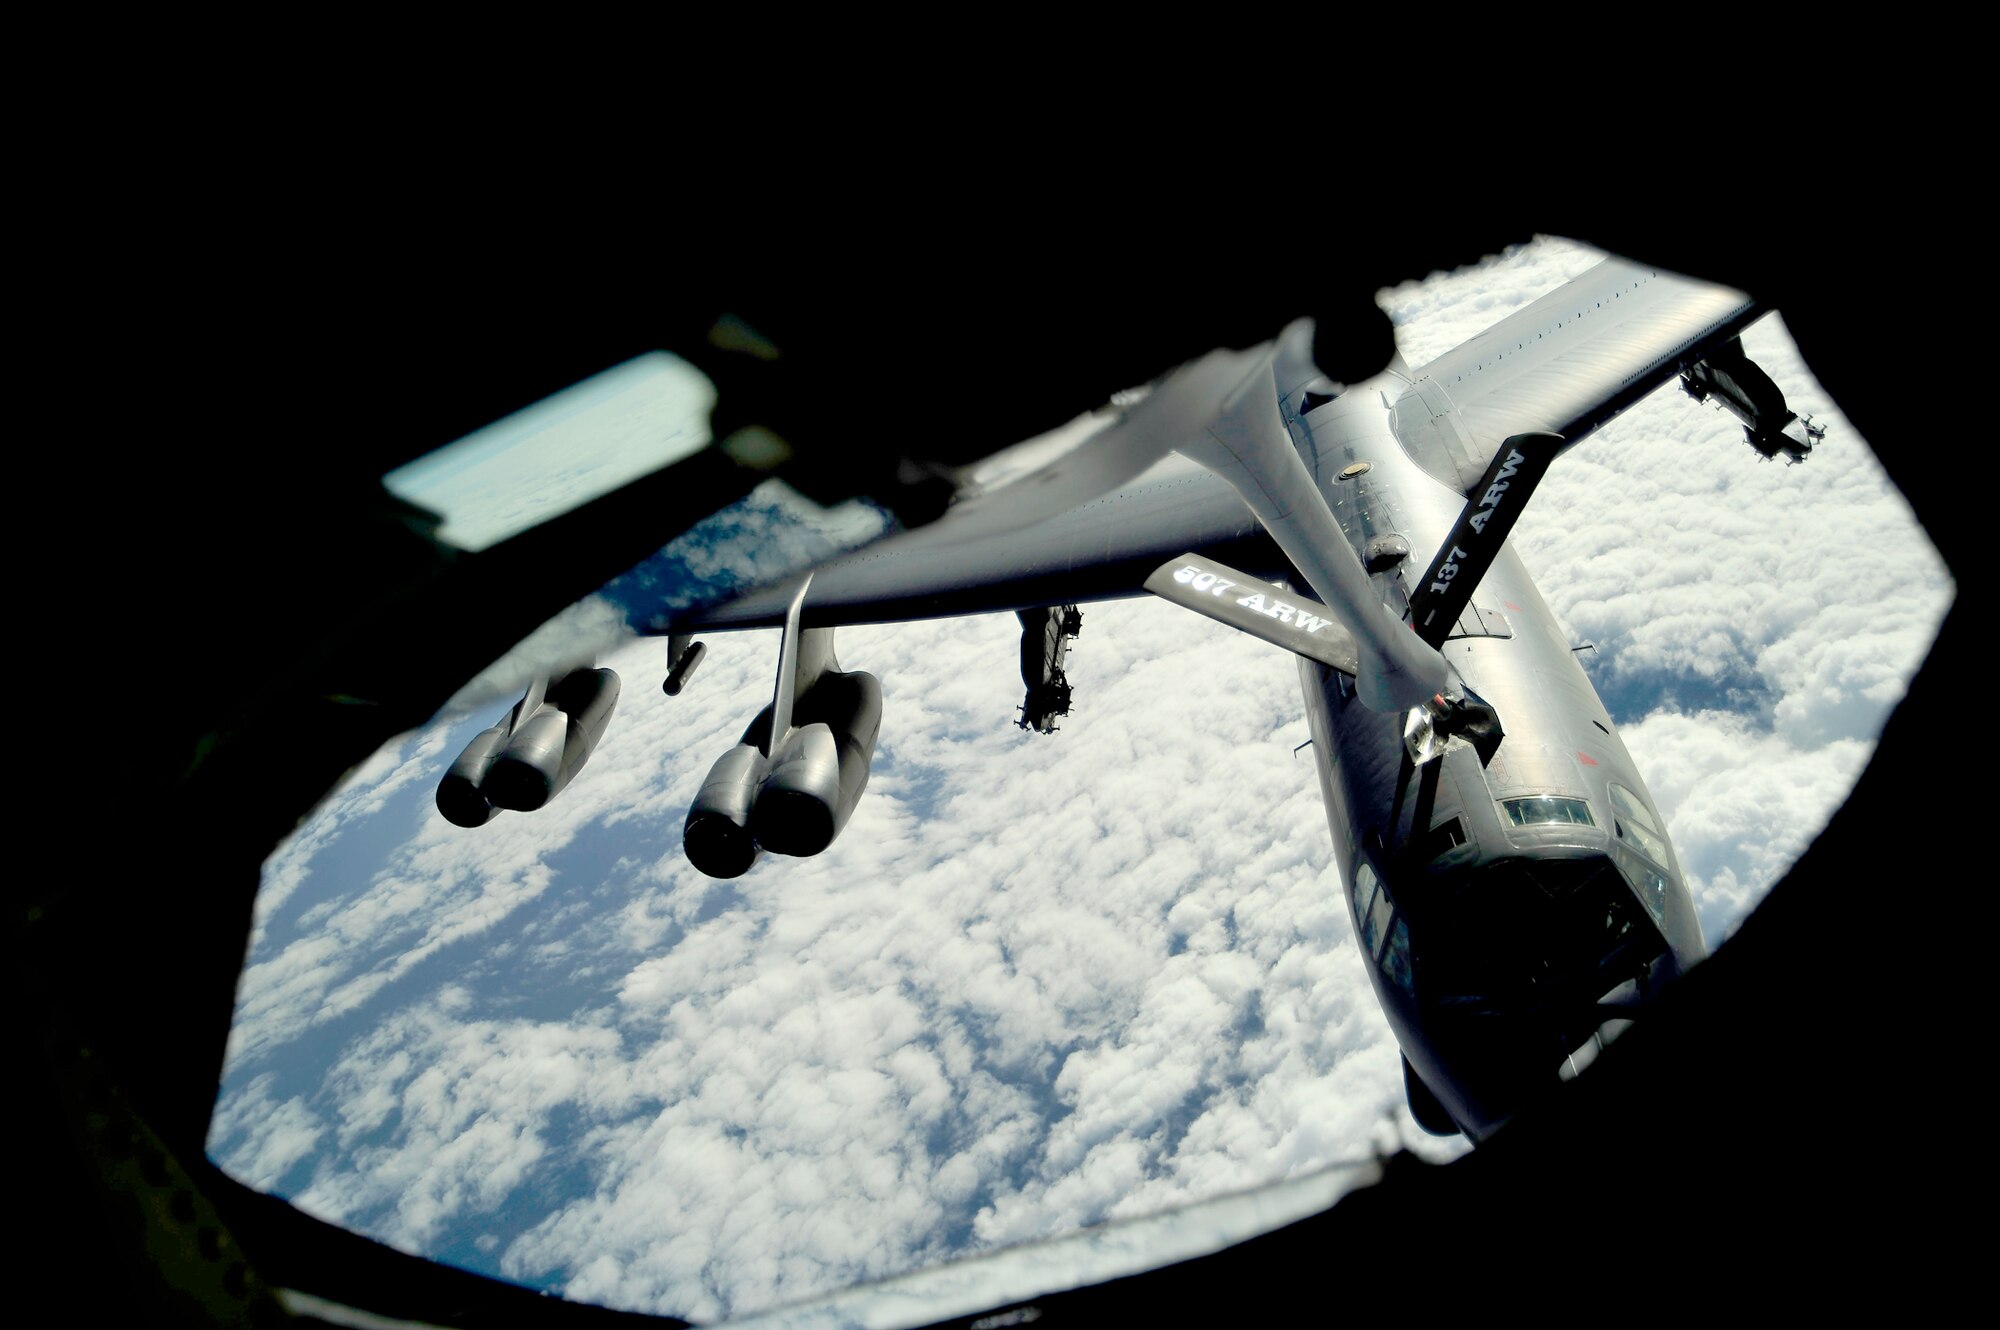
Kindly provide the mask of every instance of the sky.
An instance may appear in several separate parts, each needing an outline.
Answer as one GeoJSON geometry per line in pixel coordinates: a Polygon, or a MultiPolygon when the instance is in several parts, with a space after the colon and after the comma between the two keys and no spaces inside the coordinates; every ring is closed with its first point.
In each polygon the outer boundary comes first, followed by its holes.
{"type": "MultiPolygon", "coordinates": [[[[361,766],[267,863],[209,1150],[228,1171],[317,1215],[403,1248],[583,1300],[705,1319],[771,1307],[870,1278],[1412,1147],[1441,1160],[1464,1147],[1422,1136],[1403,1106],[1399,1058],[1355,949],[1314,772],[1293,658],[1160,601],[1089,605],[1068,662],[1076,706],[1053,737],[1016,729],[1018,625],[1011,615],[839,630],[841,663],[881,677],[886,705],[871,785],[839,842],[816,860],[767,859],[735,882],[705,880],[680,855],[681,819],[705,772],[768,697],[776,633],[718,634],[687,692],[664,698],[665,641],[637,641],[602,660],[624,677],[620,708],[589,766],[550,808],[467,832],[442,822],[430,799],[444,766],[505,702],[441,717],[361,766]]],[[[1842,802],[1952,597],[1945,569],[1866,447],[1808,375],[1775,316],[1745,334],[1747,349],[1828,435],[1804,466],[1762,462],[1732,418],[1667,386],[1556,463],[1513,538],[1569,632],[1668,822],[1711,945],[1725,938],[1842,802]]],[[[1491,264],[1383,293],[1410,365],[1419,365],[1592,265],[1591,250],[1547,240],[1491,264]]]]}

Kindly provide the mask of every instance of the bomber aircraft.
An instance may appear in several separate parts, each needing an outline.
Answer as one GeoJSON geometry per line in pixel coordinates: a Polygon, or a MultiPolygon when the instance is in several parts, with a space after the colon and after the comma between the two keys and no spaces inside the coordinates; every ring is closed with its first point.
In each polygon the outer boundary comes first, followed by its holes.
{"type": "MultiPolygon", "coordinates": [[[[667,694],[686,688],[704,652],[696,631],[782,627],[772,698],[710,770],[685,818],[684,851],[696,868],[718,879],[743,875],[764,855],[815,856],[839,837],[865,790],[881,721],[882,689],[873,675],[842,669],[833,644],[838,626],[1008,609],[1022,616],[1023,724],[1047,733],[1070,700],[1062,649],[1080,625],[1075,603],[1148,592],[1296,654],[1321,792],[1358,939],[1380,1003],[1403,1050],[1404,1086],[1413,1115],[1428,1131],[1483,1140],[1552,1087],[1573,1076],[1706,952],[1693,903],[1658,807],[1557,623],[1506,538],[1540,478],[1561,453],[1669,379],[1733,412],[1762,456],[1804,460],[1824,429],[1796,416],[1738,339],[1767,308],[1740,293],[1612,258],[1452,351],[1414,370],[1397,357],[1375,378],[1343,384],[1315,364],[1310,320],[1272,329],[1268,342],[1205,354],[1075,420],[953,475],[954,501],[940,518],[719,606],[688,611],[629,604],[632,627],[671,638],[667,694]]],[[[618,700],[616,675],[589,667],[535,682],[509,715],[467,746],[436,791],[443,814],[463,827],[547,805],[586,763],[618,700]]]]}
{"type": "MultiPolygon", "coordinates": [[[[1187,269],[1230,210],[1193,209],[1200,237],[1153,236],[1164,213],[1150,192],[1103,221],[1033,215],[997,250],[990,223],[912,248],[909,221],[986,213],[1005,189],[986,171],[921,173],[922,207],[874,210],[846,233],[774,208],[686,208],[718,220],[706,236],[667,229],[651,210],[630,247],[609,243],[604,209],[583,210],[587,244],[523,232],[502,267],[469,238],[463,181],[431,232],[402,197],[396,227],[344,226],[338,245],[283,218],[325,217],[325,180],[310,175],[258,234],[201,224],[184,248],[110,245],[95,257],[130,275],[112,299],[77,302],[74,347],[144,347],[108,377],[94,360],[73,401],[120,387],[168,446],[124,450],[117,466],[77,468],[77,433],[48,432],[39,492],[74,511],[80,550],[51,546],[50,564],[104,575],[67,584],[29,577],[82,612],[66,642],[100,641],[109,591],[124,623],[181,624],[169,651],[127,635],[115,676],[141,680],[145,706],[57,706],[46,791],[99,792],[113,840],[23,880],[13,971],[29,1041],[24,1109],[28,1262],[41,1283],[113,1320],[452,1325],[651,1323],[404,1254],[239,1181],[203,1154],[262,862],[342,774],[429,718],[468,677],[535,627],[773,474],[718,446],[668,458],[480,548],[439,536],[435,518],[383,493],[383,474],[603,368],[659,347],[683,353],[717,384],[716,433],[765,424],[795,448],[775,473],[828,504],[867,493],[914,527],[933,514],[895,471],[908,456],[960,466],[1218,345],[1251,347],[1301,311],[1321,312],[1313,358],[1353,396],[1386,362],[1355,317],[1343,338],[1342,300],[1527,238],[1474,188],[1438,206],[1344,208],[1323,238],[1345,257],[1284,285],[1228,249],[1211,289],[1187,269]],[[905,345],[897,408],[930,421],[978,399],[937,444],[843,430],[882,390],[876,347],[905,345]],[[187,335],[186,310],[229,302],[280,316],[231,343],[187,335]],[[787,349],[777,369],[709,334],[722,309],[753,314],[787,349]],[[823,296],[834,274],[864,274],[865,299],[823,296]],[[701,264],[653,263],[670,241],[701,264]],[[935,250],[968,261],[943,282],[935,250]],[[772,267],[797,253],[813,282],[772,267]]],[[[949,1266],[956,1309],[910,1313],[960,1326],[1255,1315],[1326,1298],[1326,1253],[1342,1253],[1341,1307],[1363,1315],[1547,1305],[1551,1290],[1609,1308],[1660,1298],[1644,1271],[1732,1261],[1731,1236],[1747,1244],[1751,1286],[1803,1306],[1950,1303],[1954,1283],[1909,1272],[1969,1268],[1966,1230],[1935,1189],[1963,1181],[1949,1141],[1910,1143],[1911,1107],[1949,1128],[1973,929],[1927,927],[1979,844],[1911,820],[1913,793],[1938,787],[1939,736],[1963,733],[1970,635],[1952,615],[1845,807],[1739,931],[1582,1079],[1445,1169],[1391,1157],[1375,1181],[1294,1219],[1134,1258],[1132,1279],[1055,1270],[1045,1245],[1024,1250],[1033,1277],[1010,1291],[949,1266]],[[1447,1253],[1450,1278],[1407,1279],[1431,1251],[1447,1253]],[[1879,933],[1886,964],[1854,967],[1879,933]]],[[[1905,160],[1853,154],[1848,137],[1823,166],[1845,189],[1837,218],[1691,189],[1658,190],[1643,224],[1620,225],[1580,204],[1537,206],[1535,226],[1764,295],[1961,580],[1974,576],[1965,466],[1883,357],[1926,330],[1911,279],[1985,253],[1928,231],[1952,213],[1905,160]]],[[[1387,387],[1393,402],[1429,377],[1482,448],[1530,428],[1496,420],[1478,381],[1501,365],[1465,348],[1387,387]]],[[[1469,666],[1522,639],[1523,620],[1501,604],[1515,638],[1443,645],[1510,744],[1524,735],[1503,688],[1469,666]]],[[[1199,546],[1203,558],[1294,585],[1292,621],[1324,593],[1276,559],[1258,524],[1246,549],[1199,546]]],[[[1192,537],[1151,548],[1121,572],[1128,593],[1161,567],[1177,589],[1192,537]]],[[[1693,387],[1753,384],[1718,346],[1681,371],[1693,387]]],[[[1421,1002],[1429,945],[1392,864],[1388,919],[1406,910],[1421,1002]]],[[[1017,607],[1063,604],[1081,579],[1057,567],[1059,585],[1016,591],[1017,607]]],[[[724,204],[767,196],[769,153],[760,144],[751,187],[707,191],[724,204]]],[[[1483,735],[1447,724],[1438,788],[1460,794],[1450,747],[1483,735]]],[[[514,154],[482,183],[516,195],[523,165],[514,154]]],[[[1463,489],[1425,476],[1446,510],[1463,512],[1463,489]]],[[[1599,398],[1619,376],[1571,362],[1599,398]]],[[[542,700],[576,701],[552,672],[542,700]]],[[[1645,378],[1673,374],[1626,347],[1645,378]]],[[[1329,715],[1383,725],[1326,697],[1329,715]]],[[[284,183],[256,176],[263,207],[284,183]]],[[[1268,209],[1246,222],[1269,245],[1268,209]]],[[[1536,430],[1567,413],[1544,400],[1536,430]]]]}

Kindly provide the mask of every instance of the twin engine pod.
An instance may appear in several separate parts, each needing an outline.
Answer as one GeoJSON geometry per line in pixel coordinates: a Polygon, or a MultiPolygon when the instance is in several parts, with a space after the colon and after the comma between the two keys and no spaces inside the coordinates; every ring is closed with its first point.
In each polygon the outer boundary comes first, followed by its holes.
{"type": "MultiPolygon", "coordinates": [[[[866,786],[880,726],[882,698],[879,680],[865,672],[843,673],[827,667],[796,698],[791,725],[773,746],[774,706],[767,706],[745,731],[740,742],[714,764],[691,807],[684,828],[684,851],[696,868],[710,877],[734,878],[750,870],[761,850],[803,858],[827,849],[846,824],[866,786]]],[[[830,642],[824,660],[832,665],[830,642]]]]}
{"type": "Polygon", "coordinates": [[[586,762],[611,718],[621,689],[618,675],[610,669],[583,667],[550,684],[538,679],[502,723],[482,732],[469,743],[441,781],[436,792],[437,807],[447,820],[463,828],[485,825],[499,810],[532,811],[543,807],[570,782],[586,762]]]}

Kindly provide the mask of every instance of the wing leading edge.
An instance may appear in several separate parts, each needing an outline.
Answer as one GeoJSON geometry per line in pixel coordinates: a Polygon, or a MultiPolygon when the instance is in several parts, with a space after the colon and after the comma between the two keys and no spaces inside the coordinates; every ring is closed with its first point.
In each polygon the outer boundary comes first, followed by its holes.
{"type": "MultiPolygon", "coordinates": [[[[816,570],[804,614],[805,627],[890,622],[1025,608],[1138,595],[1146,578],[1162,561],[1192,548],[1212,552],[1245,569],[1278,576],[1287,566],[1276,546],[1227,483],[1190,461],[1170,455],[1130,484],[1026,528],[959,539],[944,523],[894,535],[816,570]]],[[[670,628],[675,632],[775,626],[785,622],[785,587],[760,589],[670,628]]]]}
{"type": "MultiPolygon", "coordinates": [[[[1548,432],[1575,443],[1674,376],[1681,367],[1734,337],[1767,311],[1743,293],[1610,259],[1404,378],[1407,386],[1395,403],[1395,429],[1418,462],[1461,493],[1478,482],[1500,445],[1511,435],[1548,432]]],[[[888,537],[817,569],[803,625],[824,627],[1004,611],[1137,595],[1162,562],[1195,550],[1257,576],[1285,579],[1293,575],[1285,557],[1228,483],[1190,460],[1168,455],[1129,483],[1030,525],[964,535],[951,520],[888,537]]],[[[785,622],[786,590],[777,585],[654,627],[660,633],[777,626],[785,622]]],[[[1072,456],[1088,462],[1087,443],[1072,456]]]]}

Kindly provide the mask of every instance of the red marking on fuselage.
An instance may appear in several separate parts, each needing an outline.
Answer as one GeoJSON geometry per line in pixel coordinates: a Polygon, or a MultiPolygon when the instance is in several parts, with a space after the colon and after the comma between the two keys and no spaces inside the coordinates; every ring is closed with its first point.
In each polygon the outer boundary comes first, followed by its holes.
{"type": "Polygon", "coordinates": [[[1586,765],[1592,767],[1597,767],[1599,763],[1580,750],[1575,754],[1581,762],[1586,765]]]}
{"type": "Polygon", "coordinates": [[[1516,604],[1509,600],[1503,600],[1503,604],[1510,610],[1517,612],[1522,612],[1520,607],[1516,604]]]}

